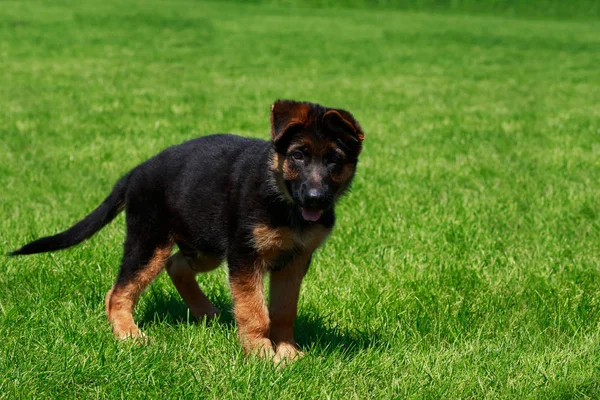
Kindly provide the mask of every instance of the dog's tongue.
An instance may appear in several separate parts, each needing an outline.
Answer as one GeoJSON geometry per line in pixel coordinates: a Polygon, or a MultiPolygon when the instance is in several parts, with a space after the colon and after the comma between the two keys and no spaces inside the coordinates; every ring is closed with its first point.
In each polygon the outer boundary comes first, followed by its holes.
{"type": "Polygon", "coordinates": [[[311,209],[305,208],[301,208],[302,216],[306,221],[317,221],[321,216],[323,212],[322,210],[311,209]]]}

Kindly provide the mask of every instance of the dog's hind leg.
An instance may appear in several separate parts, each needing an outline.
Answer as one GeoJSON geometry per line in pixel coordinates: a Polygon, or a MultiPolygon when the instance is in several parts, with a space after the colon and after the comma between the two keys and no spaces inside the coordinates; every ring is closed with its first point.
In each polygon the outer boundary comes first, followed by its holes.
{"type": "Polygon", "coordinates": [[[115,336],[121,339],[142,336],[133,318],[133,309],[141,294],[150,282],[162,271],[173,248],[173,243],[164,227],[158,226],[151,226],[147,221],[151,218],[137,218],[128,214],[127,219],[127,236],[124,247],[124,253],[119,273],[116,282],[106,296],[105,301],[107,315],[115,336]]]}
{"type": "Polygon", "coordinates": [[[210,257],[200,254],[193,256],[186,256],[180,251],[168,258],[166,268],[171,280],[189,308],[192,315],[198,319],[213,317],[220,312],[210,301],[199,286],[195,278],[196,274],[203,272],[208,272],[217,268],[220,264],[220,260],[215,257],[210,257]]]}

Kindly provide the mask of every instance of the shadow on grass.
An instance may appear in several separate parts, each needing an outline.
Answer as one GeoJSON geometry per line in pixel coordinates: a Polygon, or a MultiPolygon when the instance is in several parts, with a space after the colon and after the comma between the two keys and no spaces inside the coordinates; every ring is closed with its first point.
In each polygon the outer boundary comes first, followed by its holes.
{"type": "Polygon", "coordinates": [[[355,330],[350,331],[349,329],[335,326],[336,324],[311,309],[301,310],[295,324],[295,337],[300,347],[304,349],[316,348],[320,351],[327,353],[340,352],[344,355],[350,356],[366,349],[376,347],[381,341],[381,336],[374,332],[367,332],[355,330]]]}
{"type": "MultiPolygon", "coordinates": [[[[331,322],[311,309],[301,310],[295,323],[295,337],[300,347],[306,350],[313,348],[326,353],[340,352],[349,356],[357,353],[368,348],[376,347],[381,341],[381,337],[374,332],[364,332],[337,327],[331,322]]],[[[174,295],[164,296],[153,295],[147,302],[142,315],[138,317],[140,329],[147,328],[158,322],[172,324],[196,324],[200,323],[188,311],[187,307],[179,297],[174,295]]],[[[214,305],[222,311],[216,322],[226,329],[235,329],[235,321],[232,314],[232,305],[229,299],[223,296],[211,299],[214,305]]]]}
{"type": "MultiPolygon", "coordinates": [[[[138,319],[140,328],[149,327],[158,321],[165,323],[174,325],[183,324],[198,324],[200,321],[190,314],[187,306],[179,296],[175,295],[157,295],[153,294],[151,299],[147,300],[143,313],[138,319]]],[[[219,297],[215,298],[211,296],[211,302],[222,311],[217,318],[218,323],[231,329],[235,326],[235,321],[231,312],[232,307],[231,303],[228,299],[219,297]]]]}

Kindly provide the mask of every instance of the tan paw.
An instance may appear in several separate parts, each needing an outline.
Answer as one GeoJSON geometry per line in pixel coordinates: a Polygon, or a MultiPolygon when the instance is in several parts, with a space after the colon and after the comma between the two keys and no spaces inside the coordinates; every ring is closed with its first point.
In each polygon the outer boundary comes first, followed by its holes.
{"type": "Polygon", "coordinates": [[[273,358],[273,362],[280,368],[284,367],[286,365],[303,357],[305,354],[296,347],[298,346],[288,343],[280,343],[277,347],[276,353],[273,358]]]}
{"type": "Polygon", "coordinates": [[[120,340],[128,340],[132,339],[138,341],[145,342],[149,339],[136,325],[132,325],[125,327],[119,326],[115,324],[113,327],[113,333],[116,338],[120,340]]]}
{"type": "Polygon", "coordinates": [[[250,342],[246,341],[244,345],[245,350],[248,355],[267,359],[271,359],[275,357],[275,352],[271,343],[270,339],[256,339],[250,342]]]}

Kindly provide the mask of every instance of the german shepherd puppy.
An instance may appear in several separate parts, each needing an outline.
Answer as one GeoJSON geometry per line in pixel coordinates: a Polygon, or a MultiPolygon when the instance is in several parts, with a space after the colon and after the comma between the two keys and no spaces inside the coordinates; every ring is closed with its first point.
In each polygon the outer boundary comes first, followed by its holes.
{"type": "Polygon", "coordinates": [[[247,353],[256,353],[279,360],[296,357],[299,352],[292,333],[301,283],[309,266],[313,252],[323,243],[334,225],[334,205],[349,187],[354,175],[364,135],[358,123],[349,112],[306,102],[279,100],[271,107],[271,142],[225,134],[219,134],[198,138],[169,148],[133,169],[116,183],[112,192],[93,212],[64,232],[36,240],[11,253],[15,255],[33,254],[67,248],[88,239],[125,209],[127,230],[121,267],[116,282],[105,296],[106,313],[117,338],[138,337],[142,335],[134,321],[132,311],[142,291],[165,267],[175,286],[196,318],[212,317],[218,312],[197,284],[195,274],[214,270],[226,259],[240,341],[247,353]],[[270,305],[266,306],[263,279],[270,272],[270,305]],[[180,250],[171,256],[175,243],[180,250]]]}

